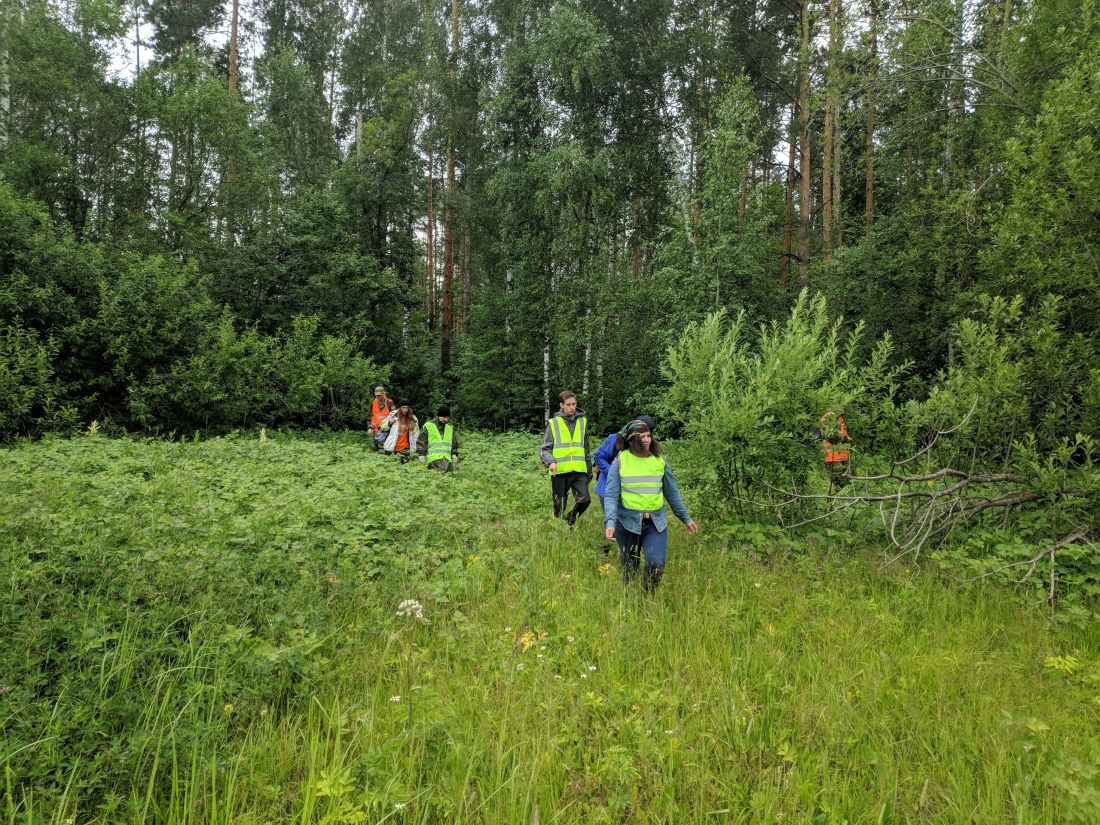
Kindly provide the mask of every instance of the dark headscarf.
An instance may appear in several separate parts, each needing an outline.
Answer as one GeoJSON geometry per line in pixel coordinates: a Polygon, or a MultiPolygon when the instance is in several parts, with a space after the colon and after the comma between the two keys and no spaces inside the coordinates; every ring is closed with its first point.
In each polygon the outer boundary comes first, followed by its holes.
{"type": "Polygon", "coordinates": [[[634,437],[639,434],[645,432],[651,432],[652,428],[645,422],[640,419],[636,419],[629,422],[619,431],[618,435],[627,443],[634,437]]]}

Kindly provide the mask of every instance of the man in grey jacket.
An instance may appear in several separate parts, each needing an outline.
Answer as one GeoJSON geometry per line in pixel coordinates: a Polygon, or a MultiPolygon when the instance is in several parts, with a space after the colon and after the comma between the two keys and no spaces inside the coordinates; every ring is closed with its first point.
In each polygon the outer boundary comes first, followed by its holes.
{"type": "Polygon", "coordinates": [[[576,394],[567,390],[559,394],[559,411],[548,421],[540,451],[540,458],[549,471],[551,477],[554,517],[564,517],[569,525],[573,525],[578,517],[587,509],[591,502],[589,486],[592,476],[592,459],[589,449],[586,429],[587,421],[584,411],[578,408],[576,394]],[[566,513],[567,499],[571,490],[574,498],[574,508],[566,513]]]}

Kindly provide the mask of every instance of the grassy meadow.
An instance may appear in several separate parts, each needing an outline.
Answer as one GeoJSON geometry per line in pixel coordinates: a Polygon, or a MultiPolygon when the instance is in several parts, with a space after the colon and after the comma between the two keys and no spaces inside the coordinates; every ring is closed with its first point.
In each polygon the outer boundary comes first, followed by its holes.
{"type": "Polygon", "coordinates": [[[875,548],[850,545],[834,530],[794,538],[789,545],[751,552],[696,512],[702,533],[692,540],[674,523],[665,580],[654,597],[620,583],[616,559],[603,556],[597,505],[571,531],[550,517],[549,482],[537,466],[535,437],[463,435],[464,463],[448,477],[374,454],[359,434],[294,436],[254,433],[185,442],[86,437],[17,443],[0,453],[0,821],[11,823],[670,823],[719,822],[908,823],[1100,822],[1100,638],[1096,628],[1067,628],[990,581],[963,586],[935,571],[882,563],[875,548]]]}

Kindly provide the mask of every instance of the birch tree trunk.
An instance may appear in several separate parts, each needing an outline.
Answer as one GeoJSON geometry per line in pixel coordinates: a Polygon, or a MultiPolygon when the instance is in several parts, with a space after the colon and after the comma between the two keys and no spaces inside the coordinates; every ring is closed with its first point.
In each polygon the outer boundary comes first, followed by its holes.
{"type": "Polygon", "coordinates": [[[783,229],[783,252],[780,271],[780,283],[781,289],[784,293],[788,291],[790,263],[792,255],[793,196],[795,172],[795,158],[796,146],[794,134],[793,111],[792,120],[789,130],[788,139],[788,159],[785,192],[785,215],[783,229]]]}

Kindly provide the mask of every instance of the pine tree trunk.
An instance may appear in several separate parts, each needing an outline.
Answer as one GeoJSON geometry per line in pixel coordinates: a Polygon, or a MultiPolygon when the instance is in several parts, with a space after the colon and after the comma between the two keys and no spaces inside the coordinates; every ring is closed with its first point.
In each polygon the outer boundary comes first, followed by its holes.
{"type": "Polygon", "coordinates": [[[834,250],[842,248],[844,239],[843,224],[842,160],[843,156],[844,132],[841,111],[838,107],[834,117],[833,171],[832,198],[832,222],[834,238],[834,250]]]}
{"type": "MultiPolygon", "coordinates": [[[[451,339],[453,328],[454,235],[455,159],[454,155],[455,105],[452,99],[448,132],[446,193],[444,206],[443,293],[442,299],[441,370],[445,374],[451,370],[451,339]]],[[[460,0],[452,0],[451,7],[450,58],[450,74],[453,86],[457,80],[457,65],[458,57],[460,0]]]]}
{"type": "Polygon", "coordinates": [[[799,59],[799,148],[800,194],[798,236],[799,282],[800,289],[809,289],[811,204],[810,199],[810,160],[811,143],[810,128],[811,122],[810,59],[811,27],[810,0],[802,0],[800,20],[801,45],[799,59]]]}
{"type": "Polygon", "coordinates": [[[239,14],[239,0],[233,0],[232,4],[230,38],[228,60],[228,87],[231,95],[236,94],[238,86],[238,36],[239,14]]]}
{"type": "Polygon", "coordinates": [[[427,218],[426,281],[427,322],[429,331],[433,331],[435,327],[435,289],[436,285],[435,258],[435,226],[436,222],[434,206],[434,154],[429,146],[427,161],[428,166],[427,187],[427,218]]]}
{"type": "Polygon", "coordinates": [[[834,249],[840,245],[841,167],[841,107],[840,103],[842,79],[841,54],[841,0],[830,0],[829,11],[829,63],[826,98],[826,119],[824,140],[822,201],[825,261],[829,263],[834,249]]]}
{"type": "Polygon", "coordinates": [[[834,115],[832,95],[827,83],[827,88],[823,137],[822,178],[822,214],[823,248],[824,261],[827,265],[831,261],[832,251],[832,193],[833,173],[832,169],[833,157],[834,127],[834,115]]]}

